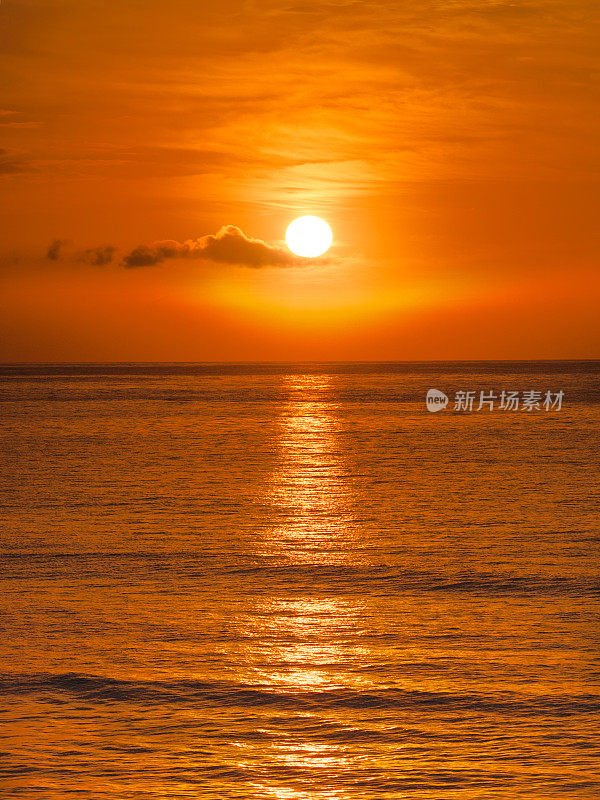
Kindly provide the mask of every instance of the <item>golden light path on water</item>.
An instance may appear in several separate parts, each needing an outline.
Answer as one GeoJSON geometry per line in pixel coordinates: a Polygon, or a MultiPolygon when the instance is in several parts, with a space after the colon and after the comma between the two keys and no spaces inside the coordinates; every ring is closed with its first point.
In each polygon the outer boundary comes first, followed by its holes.
{"type": "MultiPolygon", "coordinates": [[[[326,789],[353,766],[354,756],[349,743],[317,741],[310,735],[327,729],[327,713],[321,701],[329,693],[349,688],[349,668],[363,649],[348,643],[361,624],[362,603],[326,592],[323,596],[303,594],[297,598],[270,596],[259,602],[253,618],[260,626],[246,633],[275,643],[254,667],[254,681],[276,693],[293,694],[315,693],[315,711],[301,711],[294,731],[284,731],[278,725],[262,732],[271,740],[270,748],[262,754],[265,779],[252,785],[258,797],[273,797],[279,800],[311,800],[316,794],[305,790],[307,774],[313,776],[319,797],[340,800],[348,796],[344,789],[326,789]],[[285,781],[277,783],[276,776],[285,773],[285,781]],[[294,788],[294,773],[302,785],[294,788]]],[[[281,410],[278,426],[277,459],[269,491],[269,500],[282,518],[281,524],[266,532],[262,542],[262,555],[270,560],[307,570],[341,566],[352,561],[352,494],[339,440],[339,405],[330,399],[331,379],[326,376],[286,376],[289,401],[281,410]]],[[[357,673],[351,680],[354,691],[365,684],[357,673]]],[[[250,660],[258,654],[249,652],[250,660]]]]}
{"type": "Polygon", "coordinates": [[[330,399],[331,381],[330,377],[305,375],[287,377],[290,399],[279,417],[278,461],[272,480],[270,499],[275,507],[287,514],[284,523],[271,532],[268,542],[271,551],[296,563],[319,564],[350,563],[351,536],[348,529],[353,520],[351,508],[352,494],[339,441],[340,425],[338,404],[330,399]]]}

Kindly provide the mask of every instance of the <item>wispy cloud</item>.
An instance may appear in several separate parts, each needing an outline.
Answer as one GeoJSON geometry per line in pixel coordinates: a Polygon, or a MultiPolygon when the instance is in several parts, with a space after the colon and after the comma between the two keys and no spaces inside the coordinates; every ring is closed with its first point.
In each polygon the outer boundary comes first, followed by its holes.
{"type": "Polygon", "coordinates": [[[27,171],[28,167],[27,163],[22,159],[6,150],[7,149],[0,148],[0,175],[4,174],[5,175],[20,173],[27,171]]]}
{"type": "Polygon", "coordinates": [[[78,257],[79,261],[96,266],[102,266],[110,263],[113,261],[113,257],[118,248],[111,245],[103,245],[92,248],[89,248],[80,253],[78,257]]]}
{"type": "Polygon", "coordinates": [[[68,244],[68,240],[60,239],[54,239],[50,244],[47,249],[46,253],[46,257],[48,260],[55,261],[59,260],[61,258],[62,252],[64,245],[68,244]]]}

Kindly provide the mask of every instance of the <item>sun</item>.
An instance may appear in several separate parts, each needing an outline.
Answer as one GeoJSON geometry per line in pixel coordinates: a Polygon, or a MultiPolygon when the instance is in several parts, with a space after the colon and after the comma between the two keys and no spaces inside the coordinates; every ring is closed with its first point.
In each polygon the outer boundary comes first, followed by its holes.
{"type": "Polygon", "coordinates": [[[303,257],[318,257],[327,251],[331,245],[333,236],[330,226],[322,219],[315,216],[307,215],[294,220],[288,227],[286,233],[286,242],[290,250],[296,255],[303,257]]]}

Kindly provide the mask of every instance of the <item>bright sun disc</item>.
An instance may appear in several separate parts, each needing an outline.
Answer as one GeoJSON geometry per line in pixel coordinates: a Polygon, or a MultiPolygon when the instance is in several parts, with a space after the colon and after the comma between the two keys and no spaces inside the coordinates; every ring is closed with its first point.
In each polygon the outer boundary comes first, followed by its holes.
{"type": "Polygon", "coordinates": [[[318,217],[307,215],[294,220],[288,227],[286,233],[286,242],[290,250],[296,255],[303,257],[318,257],[328,250],[332,242],[332,232],[328,224],[322,219],[318,217]]]}

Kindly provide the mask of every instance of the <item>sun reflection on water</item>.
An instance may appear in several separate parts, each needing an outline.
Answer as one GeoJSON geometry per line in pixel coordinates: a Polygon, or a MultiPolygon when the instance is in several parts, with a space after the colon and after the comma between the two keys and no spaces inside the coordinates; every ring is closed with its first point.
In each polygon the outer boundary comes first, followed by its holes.
{"type": "Polygon", "coordinates": [[[278,457],[273,474],[268,499],[281,523],[268,533],[268,548],[271,556],[276,555],[296,563],[335,564],[347,562],[349,558],[347,545],[351,545],[351,530],[354,519],[352,513],[352,497],[348,481],[348,474],[339,440],[340,436],[339,404],[331,397],[331,378],[327,376],[293,376],[286,379],[290,398],[279,416],[278,457]]]}
{"type": "MultiPolygon", "coordinates": [[[[352,634],[361,627],[361,607],[347,598],[339,599],[319,581],[319,569],[337,569],[354,559],[352,544],[353,530],[352,495],[340,444],[339,406],[332,397],[329,376],[295,376],[285,378],[290,398],[280,412],[277,460],[267,496],[278,523],[264,533],[260,556],[284,572],[276,593],[258,598],[246,619],[249,628],[245,633],[252,644],[247,654],[252,681],[263,689],[285,698],[291,696],[307,708],[300,712],[283,711],[273,718],[266,732],[269,745],[262,750],[262,780],[254,784],[257,796],[294,800],[307,800],[318,795],[295,786],[294,775],[312,774],[319,797],[340,800],[348,795],[335,785],[352,764],[348,743],[323,740],[324,723],[334,729],[333,714],[328,724],[327,704],[333,693],[361,682],[358,675],[353,676],[350,667],[357,657],[352,634]],[[312,701],[317,707],[314,712],[309,708],[312,701]]],[[[247,753],[251,761],[257,756],[247,753]]]]}

